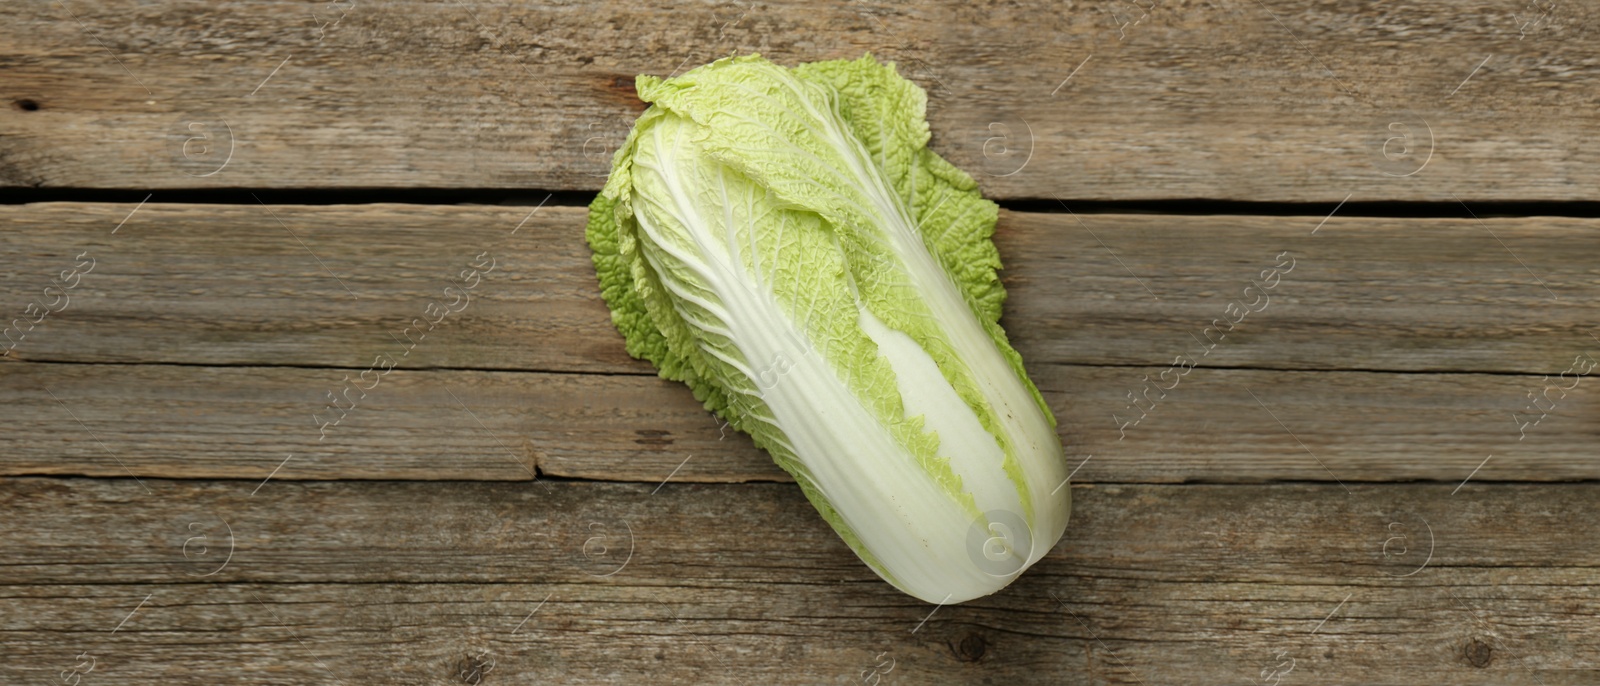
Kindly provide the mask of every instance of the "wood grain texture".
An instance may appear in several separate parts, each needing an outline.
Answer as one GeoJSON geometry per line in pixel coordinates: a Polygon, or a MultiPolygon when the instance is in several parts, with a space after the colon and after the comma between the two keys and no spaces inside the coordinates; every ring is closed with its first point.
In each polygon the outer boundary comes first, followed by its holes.
{"type": "MultiPolygon", "coordinates": [[[[684,385],[649,376],[395,369],[343,413],[328,407],[327,392],[341,392],[350,370],[167,365],[5,364],[0,399],[17,439],[0,456],[0,473],[265,480],[344,479],[532,480],[534,475],[659,483],[788,480],[764,452],[701,408],[684,385]]],[[[1600,479],[1593,448],[1600,436],[1600,396],[1594,376],[1575,378],[1572,391],[1549,390],[1541,377],[1497,374],[1413,374],[1193,369],[1169,391],[1147,390],[1145,378],[1159,379],[1162,368],[1044,365],[1033,373],[1057,419],[1075,482],[1250,482],[1290,480],[1338,482],[1482,479],[1520,481],[1600,479]],[[1548,412],[1529,409],[1531,392],[1548,412]]]]}
{"type": "Polygon", "coordinates": [[[24,261],[5,273],[5,294],[19,316],[26,303],[43,300],[43,290],[85,250],[96,262],[72,292],[70,307],[49,316],[12,354],[21,359],[339,366],[367,369],[378,354],[391,354],[403,366],[649,373],[649,366],[630,359],[609,319],[582,234],[585,214],[581,208],[522,208],[383,205],[343,207],[236,205],[163,205],[151,202],[130,215],[133,205],[49,205],[3,208],[5,253],[24,261]],[[464,285],[461,272],[487,259],[495,269],[481,274],[463,306],[444,290],[464,285]],[[435,325],[429,302],[459,309],[435,325]]]}
{"type": "Polygon", "coordinates": [[[0,672],[9,683],[42,682],[92,657],[96,683],[666,683],[860,683],[877,668],[884,683],[989,683],[1146,684],[1309,680],[1331,684],[1412,684],[1423,674],[1444,684],[1589,684],[1597,676],[1596,585],[1600,533],[1572,523],[1600,516],[1600,494],[1589,485],[1501,485],[1451,494],[1449,485],[1363,485],[1348,495],[1335,485],[1078,487],[1068,537],[1051,553],[998,595],[935,610],[874,579],[790,485],[669,485],[656,494],[647,485],[418,483],[276,484],[252,496],[247,482],[148,482],[149,492],[132,480],[0,479],[0,494],[15,524],[1,531],[0,629],[9,651],[0,672]]]}
{"type": "Polygon", "coordinates": [[[1490,216],[1490,201],[1593,201],[1600,174],[1600,14],[1593,5],[1442,0],[1376,6],[1351,0],[891,3],[621,2],[25,0],[0,5],[0,189],[137,189],[152,202],[0,205],[0,384],[0,645],[0,683],[103,684],[923,683],[938,684],[1595,684],[1600,672],[1600,502],[1600,380],[1569,371],[1600,356],[1600,219],[1490,216]],[[1055,414],[1073,473],[1073,522],[1056,549],[1001,594],[937,609],[891,589],[847,550],[771,459],[625,351],[598,295],[574,192],[547,206],[166,204],[168,189],[358,189],[592,192],[639,111],[634,75],[678,73],[722,55],[758,51],[783,64],[876,53],[928,90],[932,144],[998,200],[1236,200],[1304,203],[1298,217],[1003,212],[996,240],[1006,261],[1006,327],[1055,414]],[[1354,217],[1345,201],[1430,201],[1436,219],[1354,217]],[[1261,300],[1265,269],[1294,260],[1261,300]]]}
{"type": "MultiPolygon", "coordinates": [[[[583,233],[584,208],[384,205],[320,206],[150,204],[50,203],[0,208],[0,253],[9,256],[0,276],[0,301],[15,318],[57,278],[83,252],[96,263],[71,292],[71,302],[26,333],[12,356],[43,361],[332,366],[366,369],[379,354],[405,355],[400,366],[648,374],[650,365],[628,358],[599,294],[583,233]],[[451,303],[445,291],[471,262],[486,254],[494,262],[464,306],[411,347],[403,331],[434,302],[451,303]]],[[[1561,373],[1581,354],[1600,357],[1600,220],[1560,218],[1435,219],[1051,214],[1004,212],[997,235],[1010,296],[1003,324],[1029,364],[1171,365],[1177,355],[1193,355],[1198,366],[1300,369],[1561,373]],[[1245,290],[1277,263],[1292,259],[1294,268],[1262,296],[1245,290]],[[1241,321],[1229,308],[1258,303],[1241,321]]]]}
{"type": "Polygon", "coordinates": [[[947,1],[910,7],[880,2],[761,3],[711,0],[684,5],[658,2],[503,4],[452,2],[185,2],[174,0],[68,4],[29,0],[0,7],[4,109],[0,113],[0,182],[10,186],[137,188],[212,187],[501,187],[595,190],[641,104],[632,92],[634,75],[677,73],[725,54],[758,51],[782,63],[878,54],[928,90],[935,149],[975,174],[991,197],[1112,199],[1208,198],[1336,203],[1341,200],[1590,200],[1598,177],[1595,8],[1473,0],[1434,0],[1376,7],[1367,2],[973,3],[947,1]]]}

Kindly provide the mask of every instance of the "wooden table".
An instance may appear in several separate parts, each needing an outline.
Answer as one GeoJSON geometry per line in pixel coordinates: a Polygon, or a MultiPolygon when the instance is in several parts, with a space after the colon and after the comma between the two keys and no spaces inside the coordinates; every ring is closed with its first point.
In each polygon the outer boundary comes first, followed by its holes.
{"type": "Polygon", "coordinates": [[[985,683],[992,684],[1600,684],[1600,374],[1587,373],[1600,357],[1600,13],[1583,3],[1290,1],[813,3],[229,2],[24,0],[0,9],[0,288],[16,344],[0,363],[5,440],[0,456],[0,682],[39,684],[985,683]],[[1058,548],[1001,594],[937,609],[894,591],[858,562],[767,457],[625,352],[599,297],[581,234],[587,205],[641,104],[631,80],[754,50],[782,63],[878,54],[928,90],[934,149],[969,171],[1004,209],[997,237],[1011,294],[1004,322],[1055,413],[1075,472],[1073,521],[1058,548]],[[413,325],[469,263],[491,264],[469,305],[419,339],[413,325]],[[1293,260],[1267,304],[1239,307],[1259,271],[1293,260]],[[1181,378],[1167,373],[1186,354],[1199,362],[1181,378]]]}

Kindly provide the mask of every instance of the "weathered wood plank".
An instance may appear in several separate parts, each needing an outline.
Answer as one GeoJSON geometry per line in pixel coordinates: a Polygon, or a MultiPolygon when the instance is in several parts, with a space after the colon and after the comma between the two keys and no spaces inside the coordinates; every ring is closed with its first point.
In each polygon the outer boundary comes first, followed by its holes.
{"type": "MultiPolygon", "coordinates": [[[[64,270],[95,260],[64,303],[21,339],[12,355],[31,360],[311,365],[367,368],[379,354],[405,355],[400,366],[647,373],[650,366],[628,358],[600,297],[583,235],[584,208],[455,206],[254,206],[50,203],[0,208],[0,253],[6,256],[0,291],[9,318],[59,301],[60,294],[43,295],[64,270]],[[481,255],[494,262],[464,304],[412,347],[404,330],[433,303],[452,304],[446,289],[481,255]]],[[[1028,363],[1168,365],[1179,355],[1193,355],[1198,366],[1559,373],[1581,354],[1600,357],[1600,220],[1559,218],[1431,219],[1043,214],[1006,212],[997,233],[1011,294],[1004,323],[1028,363]],[[1294,264],[1271,289],[1245,291],[1278,263],[1294,264]],[[1253,306],[1241,321],[1231,304],[1253,306]]]]}
{"type": "Polygon", "coordinates": [[[334,365],[366,369],[380,353],[407,367],[464,367],[648,373],[649,366],[629,359],[603,305],[583,235],[584,210],[577,208],[525,208],[382,205],[345,207],[149,204],[135,209],[130,205],[34,205],[0,209],[7,266],[2,288],[14,318],[31,302],[52,306],[42,290],[80,261],[95,260],[59,313],[49,314],[11,353],[18,358],[90,361],[156,361],[188,363],[334,365]],[[453,309],[440,322],[429,302],[453,309]],[[462,271],[480,271],[477,278],[463,279],[462,271]]]}
{"type": "Polygon", "coordinates": [[[97,683],[268,683],[512,683],[531,682],[860,683],[877,668],[886,683],[1271,683],[1295,678],[1342,684],[1414,684],[1417,674],[1454,684],[1582,684],[1600,676],[1596,590],[1600,532],[1570,523],[1600,517],[1600,492],[1588,485],[1492,485],[1451,494],[1450,485],[1361,485],[1348,495],[1335,485],[1078,487],[1072,524],[1063,543],[1004,592],[966,604],[933,609],[874,579],[790,485],[670,485],[655,494],[648,485],[431,483],[275,484],[252,497],[248,483],[150,482],[148,493],[132,480],[3,479],[0,491],[15,524],[1,531],[0,628],[9,652],[0,672],[8,682],[40,682],[93,657],[97,683]],[[481,680],[461,677],[472,661],[495,665],[481,680]]]}
{"type": "MultiPolygon", "coordinates": [[[[356,373],[339,369],[76,364],[11,364],[1,366],[0,402],[16,440],[0,456],[0,473],[262,479],[411,479],[532,480],[533,469],[550,476],[650,482],[780,480],[788,478],[742,434],[720,427],[681,384],[649,376],[434,370],[393,370],[368,391],[350,391],[354,408],[342,413],[328,407],[327,392],[340,392],[356,373]]],[[[1547,386],[1542,377],[1492,374],[1413,374],[1197,369],[1161,377],[1162,368],[1035,365],[1033,374],[1056,416],[1076,482],[1144,482],[1300,480],[1354,482],[1422,479],[1460,482],[1478,467],[1477,479],[1538,481],[1600,478],[1593,447],[1600,432],[1600,400],[1593,377],[1572,378],[1570,392],[1547,386]],[[1171,390],[1146,389],[1146,378],[1176,382],[1171,390]]]]}
{"type": "Polygon", "coordinates": [[[852,0],[754,5],[741,1],[507,3],[112,2],[76,5],[30,0],[0,7],[6,106],[0,117],[0,182],[10,186],[153,188],[194,187],[496,187],[595,189],[640,105],[631,86],[636,73],[671,74],[725,54],[758,51],[782,63],[879,53],[928,90],[935,148],[975,174],[992,197],[1116,199],[1195,198],[1292,201],[1489,199],[1594,200],[1600,150],[1591,81],[1597,76],[1593,5],[1434,0],[1379,7],[1355,0],[1315,3],[925,3],[912,7],[852,0]]]}
{"type": "Polygon", "coordinates": [[[1580,354],[1600,355],[1600,220],[1560,218],[1416,219],[1358,217],[1202,217],[1007,213],[996,240],[1007,267],[1003,274],[1009,288],[1006,328],[1027,361],[1086,364],[1172,364],[1177,355],[1192,356],[1192,364],[1291,369],[1366,369],[1408,371],[1505,371],[1559,374],[1580,354]],[[1290,265],[1272,287],[1271,273],[1278,264],[1290,265]]]}

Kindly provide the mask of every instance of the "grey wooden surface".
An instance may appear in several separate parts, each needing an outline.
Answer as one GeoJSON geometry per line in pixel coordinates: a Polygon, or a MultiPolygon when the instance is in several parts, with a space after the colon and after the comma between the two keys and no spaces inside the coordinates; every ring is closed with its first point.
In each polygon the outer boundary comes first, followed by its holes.
{"type": "Polygon", "coordinates": [[[1593,528],[1572,524],[1600,516],[1600,496],[1587,484],[1474,485],[1452,495],[1450,484],[1333,485],[1082,485],[1074,488],[1074,524],[1067,540],[1002,594],[936,610],[877,581],[788,484],[519,484],[468,482],[269,482],[258,491],[244,481],[8,478],[0,486],[11,524],[4,532],[6,585],[0,585],[0,630],[7,634],[6,678],[11,684],[44,680],[88,657],[99,665],[83,682],[223,681],[229,683],[470,683],[474,665],[486,682],[668,682],[861,683],[878,670],[881,682],[1134,684],[1291,682],[1394,684],[1584,684],[1599,676],[1600,635],[1593,631],[1599,541],[1593,528]]]}
{"type": "Polygon", "coordinates": [[[0,200],[0,304],[13,331],[0,339],[0,682],[38,684],[617,683],[1060,684],[1588,684],[1600,682],[1596,589],[1600,414],[1600,248],[1593,7],[1549,2],[1183,2],[886,4],[337,2],[26,2],[0,6],[0,200]],[[1054,412],[1074,471],[1074,519],[1058,548],[1005,592],[960,606],[934,608],[893,591],[856,560],[767,457],[624,351],[599,298],[581,236],[585,201],[638,110],[631,79],[755,49],[783,63],[878,53],[928,90],[933,145],[1006,205],[997,234],[1010,296],[1003,322],[1054,412]],[[1244,288],[1287,259],[1295,264],[1256,306],[1244,288]],[[481,271],[465,307],[439,309],[472,268],[481,271]],[[493,195],[502,188],[512,204],[438,204],[493,195]]]}
{"type": "Polygon", "coordinates": [[[185,3],[172,0],[83,3],[25,0],[0,7],[0,42],[10,46],[5,96],[33,104],[0,109],[0,180],[19,186],[132,188],[249,187],[481,187],[597,189],[639,105],[631,85],[637,73],[670,74],[730,53],[759,52],[784,63],[879,54],[930,91],[929,117],[937,146],[995,197],[1117,199],[1199,198],[1337,203],[1351,193],[1358,200],[1592,200],[1597,156],[1595,6],[1546,0],[1428,0],[1398,4],[1269,1],[937,2],[911,6],[874,0],[778,3],[748,1],[495,3],[357,0],[185,3]]]}

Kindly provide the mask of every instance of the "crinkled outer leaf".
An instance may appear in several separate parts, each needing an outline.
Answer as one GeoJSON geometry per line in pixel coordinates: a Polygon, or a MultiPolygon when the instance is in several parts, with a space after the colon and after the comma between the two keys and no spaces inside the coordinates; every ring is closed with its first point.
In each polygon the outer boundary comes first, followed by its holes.
{"type": "Polygon", "coordinates": [[[650,316],[645,300],[659,297],[638,252],[634,222],[631,210],[631,156],[633,143],[639,131],[664,113],[659,110],[649,110],[642,116],[614,157],[613,170],[604,189],[591,205],[586,236],[593,252],[592,259],[600,281],[602,294],[610,309],[613,323],[624,336],[627,351],[635,357],[652,361],[664,378],[687,382],[698,400],[742,430],[741,422],[723,412],[729,403],[721,388],[701,377],[683,356],[672,351],[665,337],[650,316]]]}
{"type": "MultiPolygon", "coordinates": [[[[1006,452],[1006,471],[1020,488],[1025,480],[1008,432],[1000,430],[1000,415],[980,390],[969,353],[987,345],[971,338],[956,340],[957,333],[934,323],[947,323],[956,289],[930,265],[919,233],[889,175],[880,168],[856,131],[879,130],[880,148],[922,149],[929,135],[921,116],[924,100],[919,88],[901,79],[902,86],[878,94],[879,103],[856,113],[862,123],[854,127],[841,113],[838,91],[756,57],[723,59],[668,81],[640,79],[640,97],[702,124],[703,145],[710,155],[740,169],[782,199],[810,209],[843,230],[838,233],[867,306],[890,327],[908,334],[935,359],[943,373],[1006,452]]],[[[882,80],[874,63],[857,61],[837,69],[866,76],[862,81],[882,80]]],[[[913,156],[903,152],[878,154],[889,166],[913,156]]],[[[1021,489],[1024,512],[1031,512],[1029,489],[1021,489]]],[[[994,339],[980,321],[961,321],[977,325],[985,339],[994,339]]]]}
{"type": "Polygon", "coordinates": [[[720,60],[668,81],[640,76],[640,98],[652,103],[615,156],[611,178],[591,208],[588,235],[606,301],[632,355],[653,361],[664,377],[685,381],[701,401],[769,451],[856,553],[891,584],[932,602],[959,601],[993,592],[1010,579],[980,567],[966,525],[989,534],[995,511],[1018,514],[1033,531],[1015,572],[1037,560],[1059,537],[1066,521],[1065,477],[1050,415],[997,324],[1004,293],[994,273],[1000,262],[990,239],[997,209],[978,195],[973,180],[928,150],[922,90],[873,60],[815,63],[789,71],[753,56],[720,60]]]}
{"type": "Polygon", "coordinates": [[[893,63],[879,64],[870,54],[853,61],[838,60],[803,64],[795,68],[796,75],[834,87],[838,91],[840,112],[864,146],[869,157],[878,163],[921,231],[928,250],[937,257],[1009,362],[1054,427],[1056,422],[1045,401],[1027,375],[1020,354],[1013,349],[999,323],[1006,294],[996,271],[1003,265],[991,237],[998,218],[998,206],[980,196],[974,179],[925,146],[931,137],[925,117],[926,97],[920,87],[896,74],[893,63]]]}

